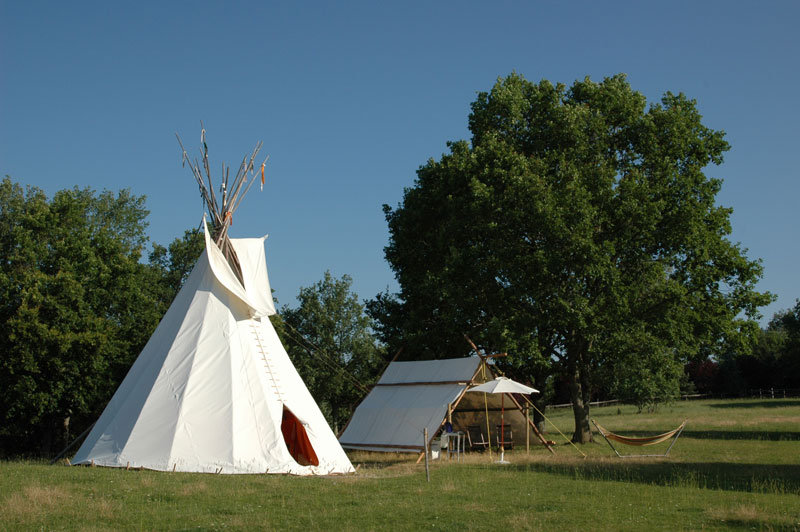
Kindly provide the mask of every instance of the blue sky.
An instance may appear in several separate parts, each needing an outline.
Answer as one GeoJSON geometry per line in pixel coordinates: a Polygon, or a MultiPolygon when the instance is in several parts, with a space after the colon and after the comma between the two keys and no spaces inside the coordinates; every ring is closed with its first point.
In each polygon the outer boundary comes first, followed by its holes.
{"type": "Polygon", "coordinates": [[[382,252],[389,236],[380,206],[397,205],[419,166],[445,152],[447,141],[469,138],[466,117],[477,92],[489,90],[496,79],[515,70],[533,82],[544,78],[569,84],[588,75],[596,80],[624,71],[633,87],[655,102],[668,90],[696,99],[707,126],[725,131],[732,146],[724,165],[707,169],[707,174],[725,180],[718,202],[734,209],[732,239],[748,249],[748,257],[764,259],[765,275],[758,288],[776,293],[779,301],[764,309],[765,322],[775,311],[792,307],[800,296],[797,206],[800,193],[797,135],[800,40],[796,27],[800,6],[797,2],[447,2],[125,2],[53,2],[0,0],[0,173],[49,193],[74,186],[116,190],[124,187],[148,198],[150,239],[164,245],[201,221],[202,205],[189,171],[183,168],[174,132],[180,133],[190,153],[199,146],[200,119],[205,123],[213,169],[224,162],[235,167],[260,139],[269,158],[265,191],[252,191],[235,216],[232,236],[270,235],[267,245],[270,276],[280,303],[294,305],[299,288],[319,281],[327,269],[335,276],[349,274],[361,299],[396,286],[382,252]]]}

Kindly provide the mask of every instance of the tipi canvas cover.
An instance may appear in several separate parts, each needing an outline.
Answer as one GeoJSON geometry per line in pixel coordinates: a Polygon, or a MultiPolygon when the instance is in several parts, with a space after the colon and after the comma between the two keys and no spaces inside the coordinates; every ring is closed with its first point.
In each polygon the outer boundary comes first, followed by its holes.
{"type": "Polygon", "coordinates": [[[275,313],[268,279],[264,251],[264,239],[230,239],[243,269],[244,288],[206,229],[206,249],[154,333],[71,463],[119,467],[138,467],[165,471],[237,473],[326,474],[354,472],[352,465],[291,362],[267,316],[275,313]]]}

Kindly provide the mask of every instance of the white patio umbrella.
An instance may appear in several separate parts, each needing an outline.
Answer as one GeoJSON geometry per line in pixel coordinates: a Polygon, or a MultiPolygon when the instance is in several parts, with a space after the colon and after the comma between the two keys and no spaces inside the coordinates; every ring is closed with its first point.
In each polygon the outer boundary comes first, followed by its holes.
{"type": "Polygon", "coordinates": [[[468,390],[470,392],[480,392],[496,394],[503,394],[501,397],[501,429],[500,442],[501,454],[500,459],[497,463],[508,463],[504,458],[504,398],[506,393],[516,393],[525,394],[540,393],[535,389],[501,376],[474,387],[468,390]]]}

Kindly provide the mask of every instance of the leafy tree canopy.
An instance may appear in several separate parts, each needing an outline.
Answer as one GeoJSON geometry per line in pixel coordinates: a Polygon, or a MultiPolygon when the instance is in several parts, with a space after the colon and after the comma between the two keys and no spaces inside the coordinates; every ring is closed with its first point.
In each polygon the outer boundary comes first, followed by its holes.
{"type": "Polygon", "coordinates": [[[642,404],[676,392],[684,360],[733,348],[746,349],[758,328],[753,319],[772,296],[754,290],[762,271],[760,262],[749,260],[740,246],[729,241],[731,210],[714,203],[722,181],[704,175],[705,166],[721,163],[729,147],[722,132],[704,126],[693,99],[667,92],[659,103],[650,105],[620,74],[597,83],[587,78],[568,87],[546,81],[531,83],[518,74],[499,79],[490,92],[478,94],[468,121],[473,140],[449,143],[450,152],[418,169],[417,179],[396,208],[384,207],[391,237],[385,253],[401,288],[397,297],[382,293],[369,308],[383,322],[379,331],[388,339],[401,339],[420,356],[449,356],[466,351],[462,335],[466,332],[486,351],[508,351],[507,367],[528,376],[544,370],[558,372],[568,380],[576,421],[575,441],[589,441],[589,398],[601,379],[621,394],[642,404]]]}
{"type": "Polygon", "coordinates": [[[4,325],[0,335],[0,453],[46,454],[69,438],[71,426],[81,431],[98,416],[169,305],[196,248],[188,249],[196,238],[173,242],[168,251],[158,247],[153,251],[153,266],[140,261],[146,238],[144,197],[135,197],[128,191],[96,193],[89,189],[59,190],[50,201],[41,190],[31,187],[24,189],[6,177],[0,184],[0,320],[4,325]]]}

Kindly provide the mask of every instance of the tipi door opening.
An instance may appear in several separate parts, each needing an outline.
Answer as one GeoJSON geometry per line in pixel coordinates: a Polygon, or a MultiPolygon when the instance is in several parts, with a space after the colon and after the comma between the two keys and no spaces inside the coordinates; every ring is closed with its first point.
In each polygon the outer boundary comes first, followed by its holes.
{"type": "Polygon", "coordinates": [[[303,423],[284,405],[281,426],[283,437],[289,452],[296,462],[301,465],[306,466],[310,465],[319,466],[319,460],[309,439],[303,423]]]}

